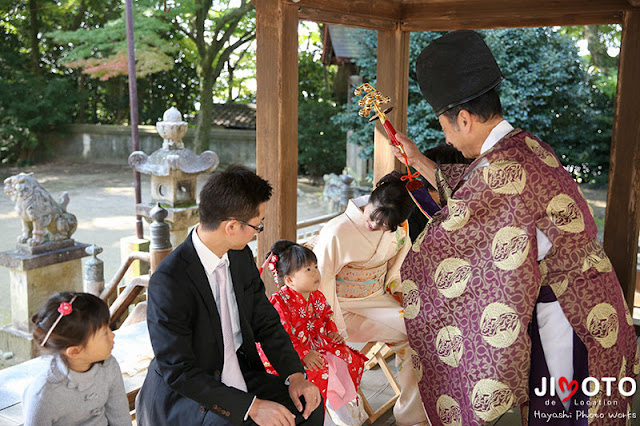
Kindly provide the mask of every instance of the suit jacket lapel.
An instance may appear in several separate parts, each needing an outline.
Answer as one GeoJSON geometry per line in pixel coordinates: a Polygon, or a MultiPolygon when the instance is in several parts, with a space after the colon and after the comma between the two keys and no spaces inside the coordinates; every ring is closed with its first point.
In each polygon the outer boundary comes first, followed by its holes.
{"type": "Polygon", "coordinates": [[[224,354],[223,343],[223,339],[220,318],[210,285],[203,266],[199,259],[192,242],[190,233],[184,243],[183,258],[187,261],[188,265],[186,269],[187,274],[200,294],[204,301],[208,311],[212,322],[212,327],[216,342],[221,354],[224,354]]]}

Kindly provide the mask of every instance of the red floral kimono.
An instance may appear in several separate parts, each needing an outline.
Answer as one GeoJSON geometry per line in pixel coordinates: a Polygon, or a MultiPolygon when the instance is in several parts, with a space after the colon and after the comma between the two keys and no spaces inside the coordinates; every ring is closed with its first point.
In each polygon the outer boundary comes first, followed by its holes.
{"type": "MultiPolygon", "coordinates": [[[[328,337],[328,333],[338,330],[332,318],[333,314],[331,307],[326,303],[326,297],[318,290],[311,293],[307,302],[301,294],[285,285],[279,290],[271,295],[270,300],[280,315],[282,325],[289,334],[294,347],[302,360],[312,349],[321,353],[325,362],[322,370],[312,370],[305,368],[307,379],[318,387],[326,403],[327,399],[327,388],[329,375],[328,366],[324,354],[331,353],[346,362],[352,380],[356,390],[360,383],[366,359],[362,354],[344,344],[338,344],[328,337]]],[[[260,348],[259,353],[267,371],[272,374],[277,374],[260,348]]]]}

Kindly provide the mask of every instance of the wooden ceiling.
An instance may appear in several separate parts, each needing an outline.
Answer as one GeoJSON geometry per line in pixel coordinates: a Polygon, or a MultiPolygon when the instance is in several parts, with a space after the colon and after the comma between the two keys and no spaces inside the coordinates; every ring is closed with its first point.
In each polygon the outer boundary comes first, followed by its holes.
{"type": "Polygon", "coordinates": [[[378,30],[429,31],[440,31],[460,29],[473,29],[544,26],[561,26],[621,23],[624,12],[633,8],[640,8],[640,0],[438,0],[285,0],[299,7],[298,19],[378,30]]]}

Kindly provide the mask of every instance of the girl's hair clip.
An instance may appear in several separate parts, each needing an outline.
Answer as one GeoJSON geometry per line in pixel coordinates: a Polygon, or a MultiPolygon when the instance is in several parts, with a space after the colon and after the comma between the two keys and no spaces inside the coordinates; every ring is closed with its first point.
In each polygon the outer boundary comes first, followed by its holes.
{"type": "Polygon", "coordinates": [[[55,328],[59,323],[63,317],[68,315],[73,312],[72,303],[76,300],[77,296],[75,294],[69,302],[61,302],[57,310],[59,313],[59,315],[55,322],[52,325],[42,341],[41,346],[44,347],[55,328]]]}
{"type": "Polygon", "coordinates": [[[269,254],[262,265],[259,269],[259,274],[261,275],[266,265],[267,266],[268,264],[268,269],[273,272],[276,271],[277,273],[276,267],[276,263],[278,260],[278,256],[274,253],[270,252],[269,254]]]}

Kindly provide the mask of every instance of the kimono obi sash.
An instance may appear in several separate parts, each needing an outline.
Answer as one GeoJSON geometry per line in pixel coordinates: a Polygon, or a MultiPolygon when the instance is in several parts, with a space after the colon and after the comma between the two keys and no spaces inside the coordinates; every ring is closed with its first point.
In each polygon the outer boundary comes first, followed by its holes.
{"type": "Polygon", "coordinates": [[[338,297],[345,298],[361,298],[369,296],[381,290],[384,286],[387,269],[387,262],[378,266],[365,268],[348,265],[343,267],[336,277],[336,292],[338,297]]]}

